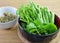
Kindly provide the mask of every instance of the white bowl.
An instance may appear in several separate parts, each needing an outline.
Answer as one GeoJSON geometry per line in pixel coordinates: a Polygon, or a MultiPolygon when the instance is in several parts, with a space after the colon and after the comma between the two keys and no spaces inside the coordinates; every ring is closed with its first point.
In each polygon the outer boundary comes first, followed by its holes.
{"type": "MultiPolygon", "coordinates": [[[[0,7],[0,16],[4,16],[3,15],[4,12],[11,13],[15,15],[16,15],[16,11],[17,9],[13,7],[7,6],[5,7],[0,7]]],[[[7,29],[13,27],[17,22],[17,17],[13,20],[8,22],[2,23],[0,23],[0,29],[7,29]]]]}

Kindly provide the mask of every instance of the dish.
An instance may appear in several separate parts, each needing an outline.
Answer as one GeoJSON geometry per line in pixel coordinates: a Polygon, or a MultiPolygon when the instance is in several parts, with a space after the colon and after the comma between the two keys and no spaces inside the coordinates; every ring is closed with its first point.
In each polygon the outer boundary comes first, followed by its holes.
{"type": "Polygon", "coordinates": [[[26,6],[27,5],[22,5],[22,7],[20,7],[17,11],[17,15],[19,15],[20,19],[21,22],[22,20],[21,25],[23,28],[25,30],[31,34],[38,35],[46,35],[51,34],[57,31],[57,26],[54,24],[55,14],[54,14],[50,11],[49,10],[47,7],[43,7],[43,8],[38,5],[34,4],[35,3],[30,3],[30,4],[26,6]]]}
{"type": "Polygon", "coordinates": [[[54,14],[52,14],[52,12],[47,10],[47,8],[41,8],[41,7],[39,7],[39,5],[35,5],[34,3],[30,3],[29,5],[26,6],[26,5],[24,5],[20,8],[17,10],[17,15],[19,15],[20,18],[18,19],[18,24],[19,24],[19,30],[26,39],[31,42],[37,42],[38,43],[38,42],[42,42],[43,43],[45,39],[45,41],[47,41],[46,39],[48,39],[50,41],[56,37],[57,33],[59,32],[59,28],[60,27],[58,21],[60,21],[60,19],[58,18],[58,16],[54,14]],[[42,11],[41,9],[43,9],[42,11]],[[48,17],[47,19],[46,17],[48,17]],[[42,14],[41,14],[42,13],[42,14]],[[56,21],[57,21],[57,22],[56,21]],[[46,26],[46,27],[45,27],[46,26]],[[59,26],[59,27],[58,27],[59,26]]]}
{"type": "Polygon", "coordinates": [[[13,7],[7,6],[3,6],[5,7],[0,7],[0,17],[4,16],[3,15],[3,13],[6,13],[4,12],[9,13],[10,13],[16,16],[16,18],[15,19],[8,22],[2,23],[0,21],[0,29],[8,29],[12,27],[17,23],[17,19],[18,17],[16,15],[16,11],[17,9],[13,7]]]}

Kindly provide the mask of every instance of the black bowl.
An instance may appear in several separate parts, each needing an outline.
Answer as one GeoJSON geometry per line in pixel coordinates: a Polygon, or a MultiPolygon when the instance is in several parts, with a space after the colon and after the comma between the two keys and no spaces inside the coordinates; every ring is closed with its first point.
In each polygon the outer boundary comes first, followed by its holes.
{"type": "Polygon", "coordinates": [[[51,34],[45,35],[41,35],[41,36],[28,33],[27,31],[23,29],[21,25],[22,21],[21,22],[19,18],[18,20],[19,26],[19,31],[22,33],[23,37],[24,37],[29,41],[33,43],[40,43],[38,42],[42,43],[45,42],[43,43],[47,42],[47,43],[56,37],[58,32],[59,32],[60,22],[60,18],[59,20],[58,16],[55,15],[55,25],[57,26],[58,30],[55,32],[51,34]]]}

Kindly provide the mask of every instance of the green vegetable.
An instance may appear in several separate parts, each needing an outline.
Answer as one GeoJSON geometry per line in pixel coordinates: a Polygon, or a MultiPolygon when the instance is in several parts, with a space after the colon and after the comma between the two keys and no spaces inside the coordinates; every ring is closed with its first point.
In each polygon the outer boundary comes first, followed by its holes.
{"type": "Polygon", "coordinates": [[[45,7],[43,8],[38,5],[37,5],[32,2],[31,1],[29,5],[24,5],[19,8],[18,7],[17,14],[18,15],[19,15],[21,21],[23,21],[21,24],[24,29],[28,32],[32,34],[45,35],[53,33],[57,30],[56,24],[55,26],[54,22],[54,17],[55,17],[53,13],[50,11],[49,11],[47,7],[45,7]],[[25,22],[27,24],[22,23],[25,22]]]}

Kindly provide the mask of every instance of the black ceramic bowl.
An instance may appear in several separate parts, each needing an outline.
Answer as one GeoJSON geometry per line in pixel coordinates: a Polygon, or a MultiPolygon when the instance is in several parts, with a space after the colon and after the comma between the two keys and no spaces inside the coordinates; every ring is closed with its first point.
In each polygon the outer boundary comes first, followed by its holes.
{"type": "Polygon", "coordinates": [[[47,43],[51,40],[54,39],[59,31],[60,23],[60,18],[59,20],[58,16],[55,15],[55,25],[57,26],[58,30],[55,32],[51,34],[45,35],[41,35],[41,36],[28,33],[27,31],[22,28],[21,23],[21,22],[23,22],[18,19],[19,26],[19,30],[26,39],[31,42],[36,43],[40,42],[43,43],[45,40],[47,43]]]}

